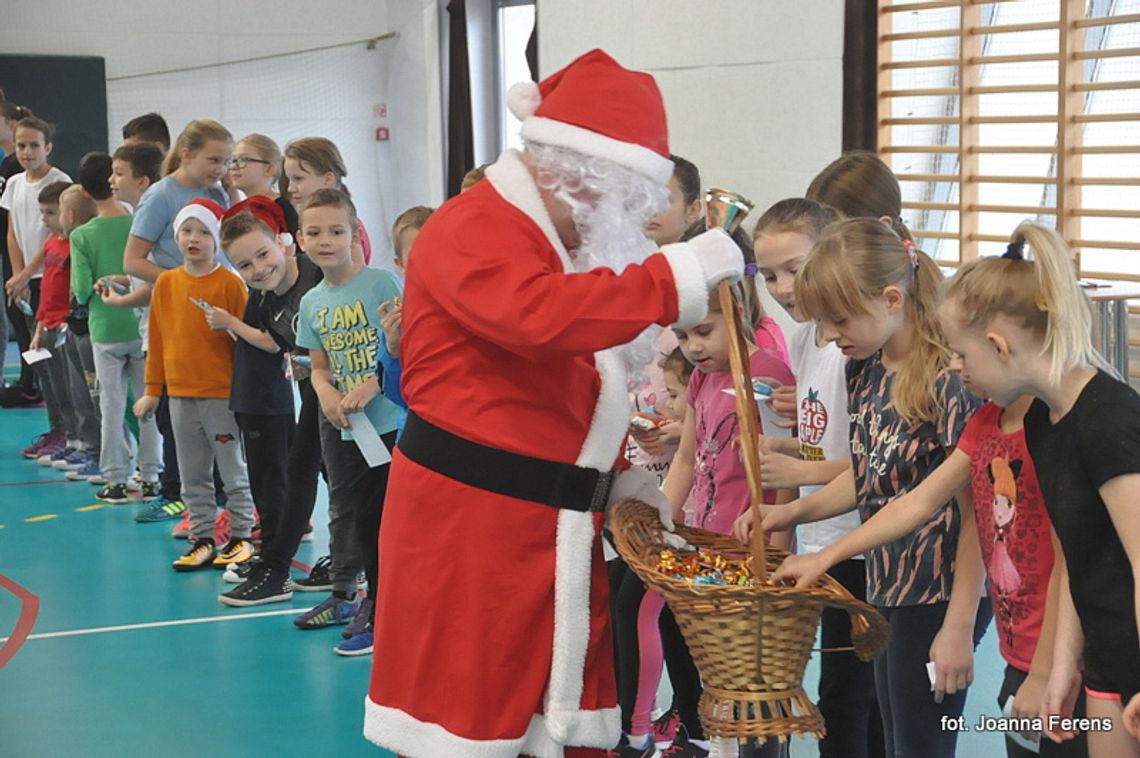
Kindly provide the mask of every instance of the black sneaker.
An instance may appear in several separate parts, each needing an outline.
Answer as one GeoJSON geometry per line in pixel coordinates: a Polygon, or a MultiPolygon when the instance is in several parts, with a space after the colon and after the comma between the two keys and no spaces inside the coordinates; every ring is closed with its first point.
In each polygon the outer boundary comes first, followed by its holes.
{"type": "Polygon", "coordinates": [[[139,499],[144,502],[149,502],[158,499],[161,495],[161,485],[158,481],[152,482],[144,482],[141,482],[139,493],[139,499]]]}
{"type": "Polygon", "coordinates": [[[294,589],[301,592],[324,592],[331,591],[333,586],[331,574],[331,556],[323,556],[313,566],[308,577],[294,581],[294,589]]]}
{"type": "Polygon", "coordinates": [[[704,748],[690,740],[687,729],[681,724],[678,729],[672,746],[663,752],[662,755],[669,758],[706,758],[710,753],[709,749],[704,748]]]}
{"type": "Polygon", "coordinates": [[[97,492],[96,499],[102,502],[117,504],[122,504],[130,502],[130,498],[125,483],[118,484],[108,484],[97,492]]]}
{"type": "Polygon", "coordinates": [[[293,583],[288,571],[264,564],[259,563],[250,572],[245,582],[233,589],[218,596],[220,602],[228,606],[243,607],[287,601],[293,597],[293,583]]]}
{"type": "Polygon", "coordinates": [[[657,758],[661,755],[656,746],[651,736],[647,738],[646,744],[642,747],[637,747],[629,744],[627,737],[623,734],[623,738],[614,754],[619,758],[657,758]]]}
{"type": "Polygon", "coordinates": [[[255,555],[247,561],[240,563],[227,565],[223,576],[223,581],[234,584],[241,584],[248,578],[253,569],[261,563],[261,556],[255,555]]]}

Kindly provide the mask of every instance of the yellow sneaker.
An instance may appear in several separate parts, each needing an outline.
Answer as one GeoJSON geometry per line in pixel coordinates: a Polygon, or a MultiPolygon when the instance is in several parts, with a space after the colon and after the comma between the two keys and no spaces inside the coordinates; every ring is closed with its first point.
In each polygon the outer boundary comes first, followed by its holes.
{"type": "Polygon", "coordinates": [[[175,560],[172,565],[174,571],[185,572],[198,570],[210,564],[216,553],[213,541],[208,539],[196,540],[188,551],[175,560]]]}
{"type": "Polygon", "coordinates": [[[234,538],[214,557],[212,565],[215,569],[224,570],[227,566],[239,564],[249,560],[254,554],[253,543],[247,539],[234,538]]]}

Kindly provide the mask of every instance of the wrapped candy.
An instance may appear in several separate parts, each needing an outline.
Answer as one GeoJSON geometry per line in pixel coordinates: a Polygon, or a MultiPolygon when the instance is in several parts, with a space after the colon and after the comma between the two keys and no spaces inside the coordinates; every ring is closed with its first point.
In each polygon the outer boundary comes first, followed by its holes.
{"type": "Polygon", "coordinates": [[[748,586],[752,583],[752,574],[749,557],[731,558],[711,550],[703,549],[679,553],[672,550],[661,550],[658,556],[657,571],[674,579],[685,580],[696,586],[723,586],[727,585],[748,586]]]}

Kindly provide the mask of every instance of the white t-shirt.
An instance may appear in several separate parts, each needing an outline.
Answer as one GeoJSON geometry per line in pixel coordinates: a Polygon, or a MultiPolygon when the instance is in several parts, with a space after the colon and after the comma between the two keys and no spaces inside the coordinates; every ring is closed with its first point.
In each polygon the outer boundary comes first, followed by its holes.
{"type": "MultiPolygon", "coordinates": [[[[69,176],[57,168],[51,167],[44,177],[34,183],[28,182],[25,171],[15,175],[8,180],[0,197],[0,207],[9,211],[9,223],[22,252],[25,265],[38,253],[49,235],[49,231],[42,221],[39,207],[38,196],[41,190],[50,183],[58,181],[71,181],[69,176]]],[[[34,278],[42,277],[42,267],[34,273],[34,278]]]]}
{"type": "MultiPolygon", "coordinates": [[[[806,460],[850,460],[850,441],[845,370],[846,358],[833,342],[821,347],[816,345],[816,329],[814,323],[797,324],[786,336],[797,388],[798,428],[801,457],[806,460]]],[[[801,553],[817,552],[859,526],[861,522],[856,510],[823,521],[797,526],[797,542],[801,553]]],[[[799,488],[803,497],[822,487],[814,485],[799,488]]]]}

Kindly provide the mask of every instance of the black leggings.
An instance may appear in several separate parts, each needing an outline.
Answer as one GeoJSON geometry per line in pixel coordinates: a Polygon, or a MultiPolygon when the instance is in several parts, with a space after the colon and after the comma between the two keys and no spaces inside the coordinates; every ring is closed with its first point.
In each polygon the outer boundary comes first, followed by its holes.
{"type": "MultiPolygon", "coordinates": [[[[263,562],[283,570],[287,569],[307,529],[314,508],[321,465],[321,452],[319,426],[319,402],[309,380],[298,381],[298,389],[301,401],[300,411],[286,455],[286,464],[281,482],[283,492],[274,516],[276,522],[267,535],[263,518],[263,525],[261,553],[263,562]]],[[[253,498],[260,504],[256,490],[253,498]]],[[[253,479],[251,465],[251,485],[253,479]]]]}
{"type": "Polygon", "coordinates": [[[280,513],[284,506],[286,496],[289,452],[293,442],[296,423],[292,414],[262,414],[234,413],[241,432],[248,471],[251,494],[259,517],[262,543],[273,540],[276,530],[280,513]]]}

